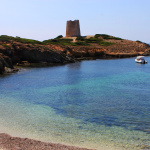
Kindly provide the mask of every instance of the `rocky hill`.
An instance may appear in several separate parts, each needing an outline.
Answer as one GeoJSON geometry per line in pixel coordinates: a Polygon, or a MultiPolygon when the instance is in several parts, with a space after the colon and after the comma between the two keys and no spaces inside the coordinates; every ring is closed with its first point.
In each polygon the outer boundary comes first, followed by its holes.
{"type": "Polygon", "coordinates": [[[115,43],[115,44],[108,46],[101,46],[97,44],[91,44],[91,46],[78,46],[80,47],[73,46],[69,46],[69,47],[71,50],[72,55],[77,58],[87,57],[104,58],[120,58],[133,57],[139,55],[150,55],[150,50],[149,45],[148,45],[144,43],[140,43],[133,41],[125,40],[121,41],[107,40],[107,41],[115,43]]]}
{"type": "Polygon", "coordinates": [[[118,58],[131,57],[139,55],[150,55],[150,46],[147,44],[143,43],[139,41],[134,41],[126,40],[106,35],[97,35],[94,37],[87,38],[83,37],[77,38],[75,43],[74,43],[69,39],[65,39],[57,38],[48,40],[41,42],[33,40],[19,38],[19,37],[13,38],[15,37],[5,36],[0,36],[0,74],[3,74],[5,72],[13,72],[17,70],[15,69],[14,69],[13,65],[25,65],[29,66],[33,63],[39,63],[44,65],[55,64],[59,64],[75,62],[75,60],[80,59],[85,59],[108,58],[118,58]]]}
{"type": "Polygon", "coordinates": [[[37,63],[41,65],[45,65],[56,64],[61,64],[74,62],[74,59],[59,51],[58,50],[54,51],[49,48],[49,46],[45,46],[36,44],[37,45],[29,44],[25,44],[17,42],[12,41],[10,42],[0,42],[0,74],[2,74],[6,72],[9,73],[17,71],[14,69],[13,65],[18,65],[29,66],[33,63],[37,63]]]}
{"type": "MultiPolygon", "coordinates": [[[[57,42],[52,41],[54,42],[49,41],[49,42],[45,44],[49,45],[49,48],[54,50],[55,51],[59,51],[64,53],[69,56],[71,56],[77,59],[82,59],[101,58],[118,58],[133,57],[139,55],[150,55],[150,45],[142,42],[140,41],[135,41],[127,40],[116,37],[111,36],[104,34],[97,34],[94,36],[84,37],[80,37],[76,38],[76,40],[74,43],[73,41],[69,43],[66,42],[62,43],[61,39],[59,41],[57,38],[57,42]]],[[[64,38],[62,39],[63,41],[64,39],[64,38]]]]}

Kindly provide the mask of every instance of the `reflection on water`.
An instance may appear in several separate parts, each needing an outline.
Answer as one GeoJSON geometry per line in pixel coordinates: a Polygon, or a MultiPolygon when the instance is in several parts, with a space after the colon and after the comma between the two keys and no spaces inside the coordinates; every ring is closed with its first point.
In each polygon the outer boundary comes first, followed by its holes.
{"type": "MultiPolygon", "coordinates": [[[[65,143],[73,145],[99,149],[103,147],[109,149],[114,147],[114,149],[140,149],[143,145],[150,146],[150,117],[150,95],[149,91],[150,87],[150,64],[140,65],[134,63],[134,58],[113,60],[103,60],[85,61],[72,64],[68,64],[64,66],[31,69],[27,70],[23,70],[17,74],[0,78],[0,114],[1,130],[4,129],[8,132],[40,140],[65,143]]],[[[150,63],[150,56],[146,58],[150,63]]]]}

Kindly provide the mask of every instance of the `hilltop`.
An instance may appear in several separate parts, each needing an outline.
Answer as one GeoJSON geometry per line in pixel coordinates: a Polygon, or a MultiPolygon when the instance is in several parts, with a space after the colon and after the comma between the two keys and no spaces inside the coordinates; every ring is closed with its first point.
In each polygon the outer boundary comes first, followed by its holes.
{"type": "Polygon", "coordinates": [[[69,38],[63,38],[61,35],[53,39],[46,40],[42,42],[35,40],[28,39],[17,37],[13,37],[4,35],[0,36],[0,74],[3,74],[5,72],[9,72],[18,71],[12,66],[17,65],[30,66],[34,63],[42,65],[61,64],[74,62],[80,59],[95,59],[120,58],[131,57],[139,55],[150,55],[150,47],[148,44],[138,41],[133,41],[127,40],[112,36],[104,34],[96,34],[95,36],[85,37],[78,37],[73,39],[69,38]]]}

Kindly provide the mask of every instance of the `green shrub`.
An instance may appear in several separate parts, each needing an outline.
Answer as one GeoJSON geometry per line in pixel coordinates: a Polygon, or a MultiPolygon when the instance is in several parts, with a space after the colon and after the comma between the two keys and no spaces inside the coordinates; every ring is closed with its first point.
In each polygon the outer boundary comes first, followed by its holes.
{"type": "Polygon", "coordinates": [[[100,37],[100,34],[94,34],[96,35],[93,37],[98,38],[100,37]]]}
{"type": "Polygon", "coordinates": [[[119,40],[123,40],[121,38],[112,36],[105,34],[95,34],[95,36],[93,37],[97,38],[102,37],[104,39],[110,39],[119,40]]]}
{"type": "Polygon", "coordinates": [[[138,40],[135,42],[141,43],[142,43],[142,42],[138,40]]]}
{"type": "MultiPolygon", "coordinates": [[[[41,43],[45,45],[47,44],[51,44],[52,43],[52,39],[47,39],[49,40],[45,40],[41,43]]],[[[57,41],[57,40],[56,39],[56,41],[57,41]]]]}
{"type": "Polygon", "coordinates": [[[116,37],[112,37],[109,39],[120,40],[124,40],[122,38],[116,37]]]}
{"type": "Polygon", "coordinates": [[[84,41],[85,39],[85,37],[80,36],[75,39],[78,41],[84,41]]]}
{"type": "Polygon", "coordinates": [[[24,38],[16,37],[14,40],[18,42],[24,43],[27,44],[41,44],[41,42],[36,40],[28,39],[24,38]]]}
{"type": "Polygon", "coordinates": [[[97,38],[102,37],[104,39],[109,39],[110,37],[110,35],[104,34],[95,34],[95,36],[93,37],[97,38]]]}
{"type": "Polygon", "coordinates": [[[60,35],[55,38],[55,39],[59,39],[63,37],[64,36],[60,35]]]}
{"type": "Polygon", "coordinates": [[[6,44],[3,44],[1,45],[7,48],[12,48],[10,46],[6,44]]]}
{"type": "Polygon", "coordinates": [[[15,39],[14,37],[9,36],[5,35],[1,35],[0,37],[0,41],[4,42],[8,42],[15,39]]]}
{"type": "Polygon", "coordinates": [[[61,45],[68,46],[78,46],[74,43],[70,42],[71,43],[61,43],[61,45]]]}
{"type": "Polygon", "coordinates": [[[89,45],[89,44],[85,42],[78,41],[74,43],[77,45],[81,45],[85,46],[89,45]]]}
{"type": "Polygon", "coordinates": [[[59,42],[72,42],[74,40],[72,39],[60,39],[59,42]]]}
{"type": "Polygon", "coordinates": [[[99,43],[101,46],[109,46],[115,43],[103,41],[99,43]]]}
{"type": "Polygon", "coordinates": [[[72,39],[62,39],[54,38],[56,39],[51,39],[43,41],[42,44],[46,45],[47,44],[51,44],[64,45],[68,45],[66,44],[70,45],[70,43],[74,40],[72,39]]]}
{"type": "Polygon", "coordinates": [[[23,38],[17,37],[19,36],[14,37],[5,35],[1,35],[0,37],[0,41],[5,42],[10,42],[11,40],[23,43],[34,44],[41,44],[41,42],[36,40],[29,39],[23,38]]]}
{"type": "Polygon", "coordinates": [[[87,43],[98,43],[102,41],[102,39],[100,39],[93,37],[89,37],[91,38],[85,39],[86,44],[87,43]]]}

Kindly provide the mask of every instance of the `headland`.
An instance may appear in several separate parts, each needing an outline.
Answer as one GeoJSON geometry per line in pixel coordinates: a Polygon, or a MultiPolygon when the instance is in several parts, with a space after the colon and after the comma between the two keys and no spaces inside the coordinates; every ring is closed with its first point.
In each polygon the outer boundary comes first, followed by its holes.
{"type": "Polygon", "coordinates": [[[72,63],[80,60],[95,59],[102,59],[123,58],[132,57],[140,55],[146,55],[144,56],[150,55],[150,45],[139,41],[135,41],[127,40],[112,36],[104,34],[97,34],[94,36],[82,36],[74,38],[70,37],[64,38],[61,35],[53,39],[46,40],[42,42],[34,40],[17,37],[6,36],[4,35],[0,36],[0,74],[16,72],[18,70],[13,67],[17,65],[20,66],[41,66],[59,64],[72,63]]]}

